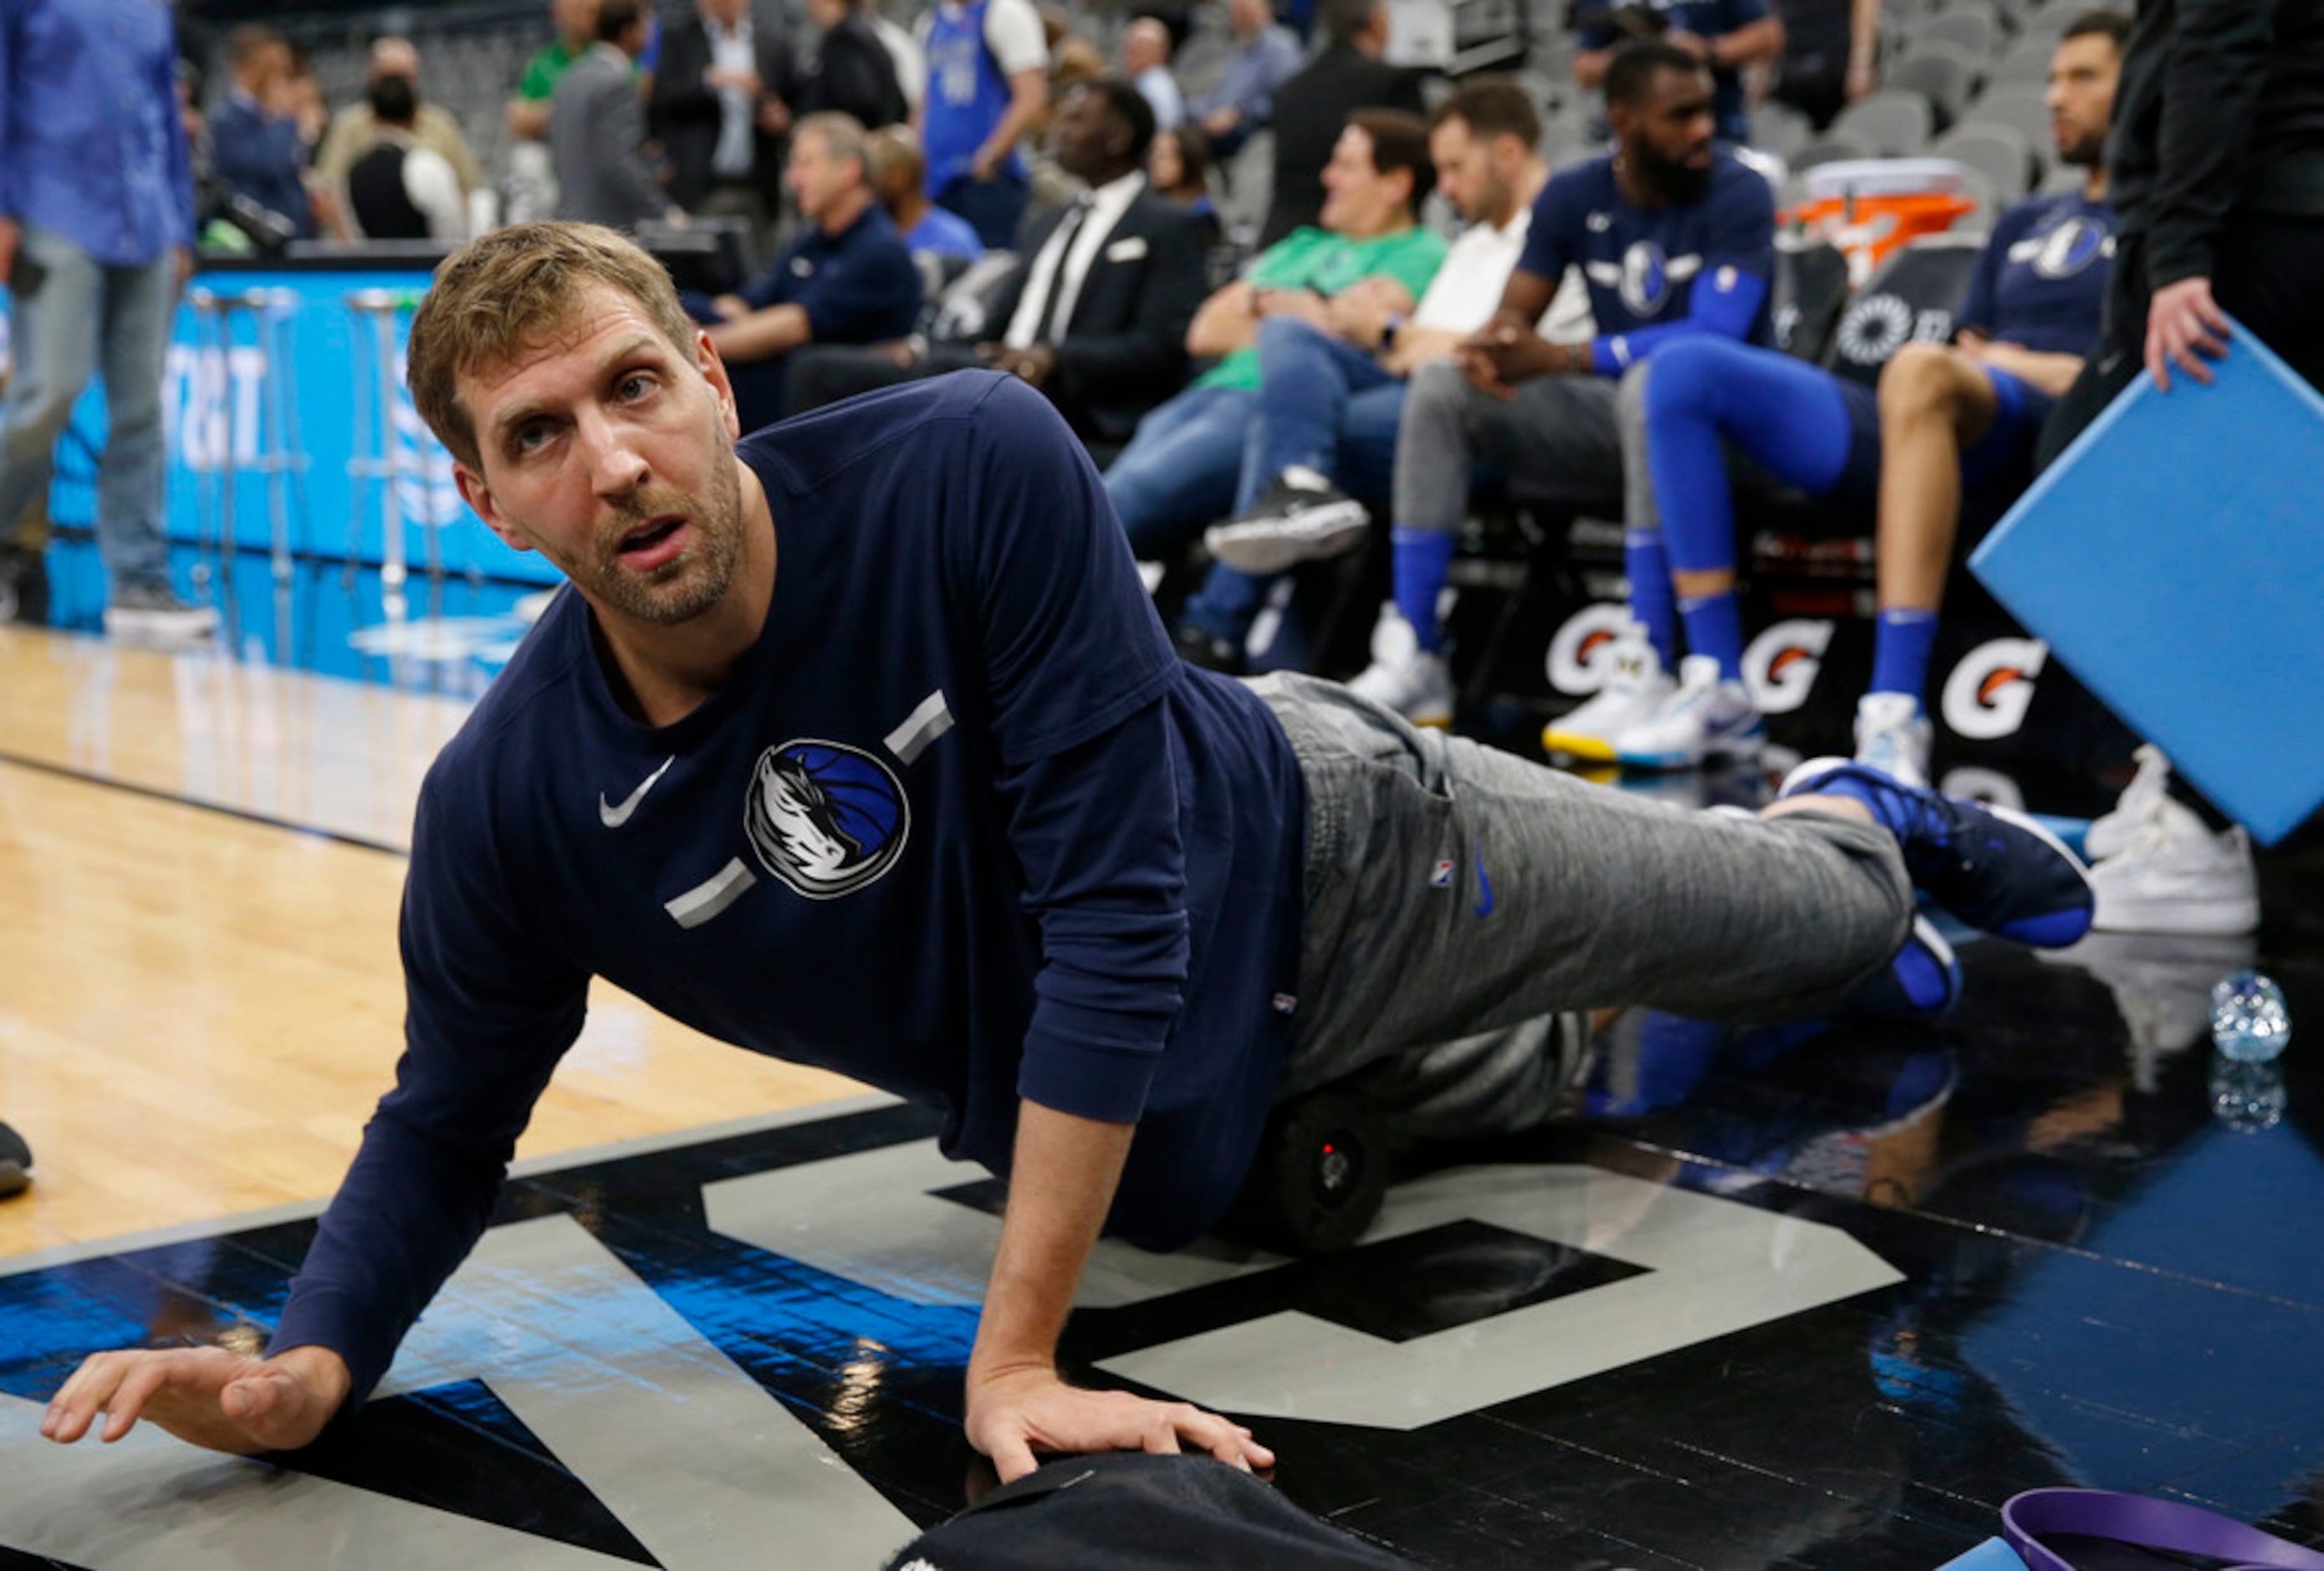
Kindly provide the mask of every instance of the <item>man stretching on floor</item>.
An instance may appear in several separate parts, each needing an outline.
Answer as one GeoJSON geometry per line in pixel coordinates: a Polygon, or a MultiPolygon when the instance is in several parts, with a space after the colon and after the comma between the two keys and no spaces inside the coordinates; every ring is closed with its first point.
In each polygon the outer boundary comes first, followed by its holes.
{"type": "Polygon", "coordinates": [[[2088,171],[2080,191],[2018,203],[1997,222],[1957,314],[1954,344],[1907,343],[1895,353],[1874,391],[1776,352],[1699,339],[1659,355],[1645,394],[1644,443],[1661,532],[1633,531],[1629,578],[1633,613],[1654,648],[1621,651],[1607,691],[1544,733],[1550,749],[1656,769],[1695,767],[1712,756],[1755,756],[1765,729],[1742,676],[1743,636],[1735,587],[1736,530],[1725,453],[1729,443],[1785,483],[1842,505],[1878,503],[1878,616],[1873,682],[1857,716],[1857,755],[1901,778],[1925,781],[1932,735],[1921,699],[1966,485],[1979,514],[1989,522],[2031,481],[2034,447],[2050,407],[2073,381],[2097,336],[2114,239],[2102,156],[2127,18],[2099,11],[2072,22],[2055,50],[2048,94],[2061,161],[2088,171]],[[1689,650],[1674,688],[1665,676],[1682,619],[1689,650]],[[1650,560],[1666,550],[1667,573],[1650,560]]]}
{"type": "Polygon", "coordinates": [[[742,439],[724,368],[652,258],[607,230],[545,224],[500,230],[447,260],[411,327],[412,391],[478,516],[515,548],[540,550],[571,579],[429,772],[419,808],[401,932],[410,999],[403,1059],[291,1289],[265,1359],[211,1347],[97,1354],[63,1384],[42,1428],[60,1443],[149,1419],[197,1443],[240,1452],[301,1446],[374,1389],[414,1320],[478,1238],[531,1106],[579,1030],[593,975],[739,1047],[830,1067],[946,1110],[945,1151],[1013,1177],[964,1390],[966,1435],[1011,1479],[1048,1453],[1193,1447],[1247,1467],[1272,1461],[1248,1429],[1190,1406],[1066,1384],[1055,1351],[1084,1266],[1102,1228],[1153,1249],[1191,1243],[1230,1204],[1274,1104],[1351,1076],[1416,1083],[1491,1131],[1556,1108],[1582,1057],[1577,1040],[1518,1058],[1464,1048],[1465,1075],[1443,1075],[1433,1044],[1623,1001],[1711,1018],[1801,1012],[1910,958],[1914,880],[1966,921],[2032,943],[2069,943],[2087,927],[2089,897],[2078,863],[2019,822],[1839,764],[1751,820],[1682,812],[1407,724],[1332,684],[1281,675],[1248,687],[1176,660],[1087,459],[1047,402],[1015,379],[973,371],[865,396],[742,439]]]}

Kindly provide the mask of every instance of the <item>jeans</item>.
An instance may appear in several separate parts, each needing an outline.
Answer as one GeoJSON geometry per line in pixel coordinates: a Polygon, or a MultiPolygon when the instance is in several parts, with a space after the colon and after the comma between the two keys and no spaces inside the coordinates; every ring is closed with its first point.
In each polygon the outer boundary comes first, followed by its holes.
{"type": "Polygon", "coordinates": [[[1013,250],[1017,244],[1017,233],[1029,202],[1029,182],[1024,175],[1003,171],[981,182],[964,178],[953,180],[936,198],[936,203],[967,220],[976,232],[981,244],[989,250],[1013,250]]]}
{"type": "MultiPolygon", "coordinates": [[[[1258,340],[1262,375],[1257,441],[1248,446],[1233,513],[1251,506],[1277,475],[1296,465],[1323,473],[1347,493],[1378,510],[1390,493],[1406,384],[1386,372],[1373,356],[1295,318],[1272,318],[1260,326],[1258,340]]],[[[1185,618],[1213,636],[1239,643],[1255,618],[1270,581],[1218,563],[1212,568],[1203,586],[1188,602],[1185,618]]]]}
{"type": "Polygon", "coordinates": [[[1240,478],[1246,467],[1246,448],[1257,442],[1259,393],[1249,389],[1192,386],[1149,412],[1139,423],[1130,442],[1103,476],[1103,485],[1137,557],[1150,560],[1177,550],[1205,526],[1234,511],[1240,478]]]}
{"type": "Polygon", "coordinates": [[[102,372],[106,391],[109,433],[97,483],[97,539],[116,593],[126,586],[167,584],[167,544],[162,531],[164,463],[161,391],[175,295],[173,260],[168,253],[142,266],[115,266],[97,262],[67,239],[38,226],[24,225],[19,254],[47,270],[39,289],[13,298],[14,365],[0,424],[0,533],[26,550],[40,550],[47,542],[15,532],[51,478],[53,447],[93,373],[102,372]]]}
{"type": "Polygon", "coordinates": [[[1280,722],[1299,762],[1308,797],[1303,949],[1294,1040],[1280,1099],[1365,1071],[1393,1087],[1393,1104],[1448,1132],[1485,1133],[1527,1127],[1555,1108],[1558,1065],[1541,1052],[1543,1016],[1633,1003],[1703,1020],[1775,1021],[1817,1012],[1897,952],[1911,928],[1915,901],[1895,836],[1870,822],[1808,811],[1762,821],[1688,810],[1602,786],[1440,731],[1418,728],[1335,684],[1279,673],[1251,684],[1280,722]]]}

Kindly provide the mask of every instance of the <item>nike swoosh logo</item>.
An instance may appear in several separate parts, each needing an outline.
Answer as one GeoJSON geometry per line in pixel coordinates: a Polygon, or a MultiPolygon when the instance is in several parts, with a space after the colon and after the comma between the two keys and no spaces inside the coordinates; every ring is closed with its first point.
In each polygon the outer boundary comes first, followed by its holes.
{"type": "Polygon", "coordinates": [[[1472,845],[1472,859],[1475,863],[1480,897],[1472,909],[1480,918],[1489,916],[1494,909],[1495,901],[1489,880],[1480,858],[1474,854],[1481,848],[1472,845]]]}
{"type": "Polygon", "coordinates": [[[600,803],[601,820],[607,828],[618,828],[626,824],[646,795],[675,762],[675,755],[671,755],[625,799],[617,806],[607,802],[601,791],[600,803]]]}

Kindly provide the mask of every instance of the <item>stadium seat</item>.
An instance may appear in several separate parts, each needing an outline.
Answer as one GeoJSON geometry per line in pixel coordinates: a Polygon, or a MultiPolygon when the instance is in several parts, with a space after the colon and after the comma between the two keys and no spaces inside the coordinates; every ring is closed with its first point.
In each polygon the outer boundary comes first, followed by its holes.
{"type": "Polygon", "coordinates": [[[1993,11],[1959,5],[1919,25],[1913,33],[1915,48],[1937,42],[1955,42],[1969,51],[1974,58],[1984,60],[1995,54],[2003,41],[2003,28],[1993,11]]]}
{"type": "Polygon", "coordinates": [[[1849,266],[1845,254],[1827,241],[1779,233],[1775,242],[1775,267],[1771,287],[1771,311],[1778,347],[1802,360],[1819,364],[1828,348],[1833,330],[1849,297],[1849,266]]]}
{"type": "Polygon", "coordinates": [[[1995,200],[2004,204],[2015,202],[2025,195],[2038,163],[2020,132],[2005,125],[1974,122],[1959,125],[1938,139],[1930,149],[1931,155],[1951,159],[1980,173],[1990,184],[1995,200]]]}
{"type": "Polygon", "coordinates": [[[1802,171],[1821,163],[1879,157],[1882,151],[1864,135],[1844,130],[1837,125],[1797,152],[1789,162],[1794,171],[1802,171]]]}
{"type": "Polygon", "coordinates": [[[2045,86],[2036,83],[2011,83],[1990,86],[1965,109],[1961,120],[1997,124],[2015,129],[2024,137],[2031,148],[2046,158],[2046,152],[2052,144],[2052,116],[2044,100],[2045,86]]]}
{"type": "Polygon", "coordinates": [[[1960,46],[1940,40],[1916,41],[1906,54],[1883,71],[1882,84],[1887,89],[1919,93],[1932,105],[1940,129],[1954,124],[1981,76],[1979,60],[1960,46]]]}
{"type": "Polygon", "coordinates": [[[1868,144],[1876,157],[1904,157],[1918,155],[1925,147],[1932,132],[1934,113],[1929,101],[1918,93],[1890,88],[1879,89],[1849,106],[1834,122],[1825,140],[1852,136],[1868,144]]]}

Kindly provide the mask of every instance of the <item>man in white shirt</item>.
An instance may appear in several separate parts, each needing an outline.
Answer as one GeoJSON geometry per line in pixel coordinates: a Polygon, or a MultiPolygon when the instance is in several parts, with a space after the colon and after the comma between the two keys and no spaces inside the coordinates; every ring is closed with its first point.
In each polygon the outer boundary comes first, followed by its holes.
{"type": "Polygon", "coordinates": [[[412,79],[392,73],[374,79],[367,92],[366,110],[372,117],[371,145],[350,162],[343,180],[345,199],[341,206],[355,236],[374,239],[429,239],[453,246],[469,237],[463,184],[453,165],[442,153],[419,141],[417,124],[419,106],[412,79]]]}
{"type": "Polygon", "coordinates": [[[1157,131],[1176,131],[1185,119],[1184,98],[1168,66],[1173,43],[1167,25],[1152,17],[1146,17],[1133,21],[1124,33],[1122,47],[1122,69],[1154,111],[1157,131]]]}
{"type": "MultiPolygon", "coordinates": [[[[1219,564],[1189,606],[1207,627],[1247,626],[1264,594],[1264,578],[1304,560],[1351,549],[1360,541],[1370,516],[1360,497],[1388,497],[1407,377],[1422,363],[1448,356],[1491,318],[1526,242],[1533,205],[1551,172],[1537,152],[1539,117],[1527,95],[1508,78],[1471,80],[1444,101],[1431,119],[1430,152],[1439,188],[1468,223],[1409,318],[1397,313],[1379,291],[1363,285],[1333,297],[1323,328],[1292,317],[1273,318],[1259,330],[1261,433],[1247,455],[1242,494],[1259,498],[1231,522],[1211,528],[1205,541],[1219,564]]],[[[1563,295],[1549,315],[1573,309],[1563,295]]]]}

